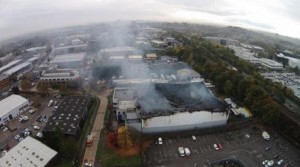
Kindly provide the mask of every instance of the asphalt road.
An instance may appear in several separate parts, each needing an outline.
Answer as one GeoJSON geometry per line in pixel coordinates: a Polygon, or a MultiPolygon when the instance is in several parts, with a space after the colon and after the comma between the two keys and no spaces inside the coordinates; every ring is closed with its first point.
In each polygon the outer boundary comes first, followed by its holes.
{"type": "MultiPolygon", "coordinates": [[[[87,162],[94,166],[96,155],[98,145],[100,136],[101,129],[103,128],[104,124],[104,118],[107,105],[108,101],[107,96],[107,94],[97,96],[100,98],[100,105],[98,109],[97,113],[91,133],[93,137],[93,141],[92,146],[86,148],[83,160],[85,161],[83,163],[87,162]]],[[[81,165],[84,166],[84,165],[85,164],[81,165]]]]}

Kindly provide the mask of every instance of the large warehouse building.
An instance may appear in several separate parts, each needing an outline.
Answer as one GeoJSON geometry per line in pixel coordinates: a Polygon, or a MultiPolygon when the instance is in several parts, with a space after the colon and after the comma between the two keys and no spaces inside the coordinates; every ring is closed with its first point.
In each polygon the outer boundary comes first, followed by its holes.
{"type": "Polygon", "coordinates": [[[0,159],[0,167],[43,167],[47,165],[57,154],[58,153],[54,150],[48,147],[39,141],[29,136],[28,136],[14,147],[5,155],[0,159]]]}
{"type": "Polygon", "coordinates": [[[68,96],[62,100],[59,106],[55,112],[49,119],[48,123],[47,124],[43,130],[44,134],[46,135],[56,130],[56,128],[60,128],[62,131],[62,133],[74,136],[76,136],[79,134],[79,130],[81,125],[86,118],[88,113],[88,108],[91,102],[90,97],[84,96],[68,96]]]}
{"type": "Polygon", "coordinates": [[[85,53],[83,52],[79,53],[76,53],[60,55],[56,56],[50,63],[52,64],[56,64],[59,68],[80,68],[83,64],[84,66],[85,57],[85,53]]]}
{"type": "Polygon", "coordinates": [[[25,111],[29,108],[29,101],[21,96],[13,94],[6,98],[0,101],[0,125],[1,125],[10,120],[14,118],[20,114],[25,111]]]}
{"type": "Polygon", "coordinates": [[[202,81],[191,83],[154,83],[146,85],[146,87],[137,89],[135,88],[116,88],[114,93],[113,102],[113,107],[117,114],[118,120],[123,119],[127,125],[143,133],[156,133],[189,130],[207,128],[226,125],[228,119],[229,113],[225,103],[212,95],[212,94],[202,81]]]}

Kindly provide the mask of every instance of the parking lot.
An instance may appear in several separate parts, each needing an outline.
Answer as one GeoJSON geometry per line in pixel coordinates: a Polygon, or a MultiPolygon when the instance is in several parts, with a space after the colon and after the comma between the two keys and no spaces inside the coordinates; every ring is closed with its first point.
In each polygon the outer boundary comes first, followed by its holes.
{"type": "Polygon", "coordinates": [[[48,107],[50,99],[51,100],[59,102],[62,99],[57,99],[53,97],[48,96],[43,98],[41,104],[39,108],[32,108],[32,107],[28,110],[23,112],[21,115],[28,117],[27,121],[20,122],[20,116],[17,117],[9,121],[6,127],[8,127],[6,131],[5,132],[2,128],[0,131],[0,152],[1,154],[4,149],[10,150],[9,149],[13,147],[20,141],[28,135],[35,136],[37,135],[37,133],[42,131],[46,124],[48,119],[53,113],[55,109],[55,105],[49,106],[48,107]],[[32,109],[36,111],[33,113],[29,113],[29,110],[33,110],[32,109]]]}
{"type": "Polygon", "coordinates": [[[274,166],[283,166],[287,164],[291,167],[296,167],[300,166],[300,158],[299,160],[300,151],[292,146],[284,139],[277,134],[272,133],[271,137],[274,136],[276,137],[268,141],[262,138],[262,130],[257,128],[250,128],[250,127],[242,130],[205,135],[195,135],[197,140],[193,140],[191,136],[172,138],[163,138],[163,144],[156,144],[152,143],[147,151],[144,152],[143,159],[144,166],[150,166],[148,167],[159,166],[192,166],[194,167],[207,165],[219,160],[231,158],[240,160],[250,167],[265,166],[261,164],[265,160],[274,160],[274,166]],[[178,151],[178,147],[187,147],[191,151],[191,155],[187,157],[180,157],[178,151]],[[223,148],[217,151],[214,147],[214,144],[221,144],[223,148]],[[277,161],[283,159],[282,165],[277,165],[277,161]],[[265,151],[265,147],[270,147],[270,151],[265,151]]]}

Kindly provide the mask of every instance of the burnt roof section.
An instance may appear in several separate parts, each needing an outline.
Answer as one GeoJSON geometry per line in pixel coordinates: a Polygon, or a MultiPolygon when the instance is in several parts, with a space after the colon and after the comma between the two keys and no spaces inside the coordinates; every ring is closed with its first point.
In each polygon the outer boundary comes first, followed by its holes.
{"type": "Polygon", "coordinates": [[[157,83],[152,85],[154,86],[149,86],[146,92],[142,97],[138,99],[138,103],[141,107],[144,112],[143,114],[148,115],[163,115],[174,112],[179,111],[199,111],[203,110],[216,111],[224,111],[225,107],[225,104],[212,95],[212,94],[208,89],[202,81],[197,83],[186,83],[182,84],[176,83],[157,83]]]}
{"type": "Polygon", "coordinates": [[[79,125],[81,120],[85,119],[85,117],[90,99],[89,97],[85,96],[68,96],[63,99],[54,114],[49,118],[48,122],[43,131],[55,131],[56,127],[60,128],[63,132],[63,133],[68,134],[74,135],[76,134],[78,129],[79,129],[79,125]]]}

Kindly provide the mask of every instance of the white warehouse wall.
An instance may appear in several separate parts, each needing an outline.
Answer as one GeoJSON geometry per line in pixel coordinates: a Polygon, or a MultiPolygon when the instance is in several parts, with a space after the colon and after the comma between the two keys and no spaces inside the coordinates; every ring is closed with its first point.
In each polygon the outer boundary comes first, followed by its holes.
{"type": "Polygon", "coordinates": [[[1,117],[0,124],[0,125],[4,123],[5,122],[10,120],[9,115],[11,115],[13,119],[14,118],[16,117],[25,111],[29,109],[29,102],[27,99],[27,101],[17,106],[15,106],[15,108],[9,111],[1,117]],[[20,109],[21,108],[23,109],[20,109]]]}
{"type": "MultiPolygon", "coordinates": [[[[142,120],[143,133],[153,133],[166,132],[177,131],[188,130],[206,128],[226,125],[228,117],[228,116],[229,115],[224,112],[218,112],[200,111],[196,111],[198,112],[193,112],[191,113],[187,112],[177,113],[173,115],[165,116],[154,117],[145,119],[142,120]]],[[[132,126],[135,127],[138,131],[141,128],[136,125],[132,126]]]]}

